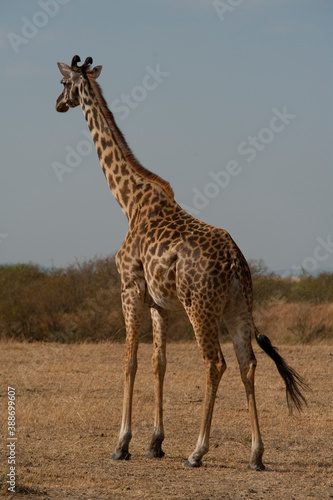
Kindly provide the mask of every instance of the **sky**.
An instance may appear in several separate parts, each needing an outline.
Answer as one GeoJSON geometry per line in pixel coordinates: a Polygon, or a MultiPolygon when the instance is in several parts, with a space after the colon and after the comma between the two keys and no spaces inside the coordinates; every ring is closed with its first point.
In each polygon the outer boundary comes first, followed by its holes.
{"type": "Polygon", "coordinates": [[[169,181],[174,189],[177,202],[197,218],[228,231],[248,259],[263,259],[270,270],[294,273],[303,267],[307,272],[333,271],[333,239],[332,96],[333,2],[329,0],[16,0],[0,4],[1,97],[0,264],[32,262],[47,267],[67,266],[75,262],[117,253],[127,232],[127,221],[106,183],[81,110],[77,107],[64,114],[55,112],[55,102],[62,89],[57,61],[70,63],[73,56],[92,57],[95,65],[103,65],[99,81],[109,106],[135,155],[145,167],[169,181]]]}

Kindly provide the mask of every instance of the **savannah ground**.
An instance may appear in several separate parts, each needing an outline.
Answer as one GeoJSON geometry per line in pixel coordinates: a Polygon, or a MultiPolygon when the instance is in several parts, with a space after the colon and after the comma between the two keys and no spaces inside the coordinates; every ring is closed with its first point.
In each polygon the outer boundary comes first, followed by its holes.
{"type": "Polygon", "coordinates": [[[150,366],[151,344],[140,344],[139,365],[135,388],[131,460],[127,462],[112,461],[110,457],[117,441],[121,417],[123,380],[122,373],[124,347],[123,343],[112,343],[63,345],[48,343],[21,343],[14,341],[0,342],[1,397],[0,401],[1,457],[1,493],[5,498],[44,499],[179,499],[333,499],[333,399],[332,395],[333,345],[280,345],[280,352],[306,379],[313,390],[307,394],[308,406],[302,414],[288,415],[283,384],[272,361],[253,342],[258,364],[256,375],[257,404],[265,448],[264,461],[267,471],[257,472],[246,470],[250,449],[250,431],[245,396],[232,346],[228,341],[222,345],[228,368],[221,381],[212,424],[210,450],[204,458],[204,466],[198,470],[184,467],[185,460],[194,448],[199,430],[204,383],[204,368],[195,342],[170,343],[167,350],[168,364],[165,385],[165,458],[156,460],[144,458],[151,436],[153,421],[153,378],[150,366]],[[7,386],[15,387],[16,393],[17,443],[16,450],[16,491],[14,495],[7,493],[7,386]]]}

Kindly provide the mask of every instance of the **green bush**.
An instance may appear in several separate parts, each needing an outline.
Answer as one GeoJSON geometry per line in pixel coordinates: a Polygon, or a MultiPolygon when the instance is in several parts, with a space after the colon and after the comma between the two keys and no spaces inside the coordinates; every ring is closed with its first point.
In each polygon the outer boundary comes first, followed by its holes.
{"type": "Polygon", "coordinates": [[[269,276],[253,277],[254,301],[255,306],[261,306],[273,300],[282,300],[286,302],[309,302],[317,304],[324,303],[333,302],[333,273],[323,273],[315,277],[311,276],[301,277],[297,279],[289,278],[284,278],[269,276]]]}
{"type": "MultiPolygon", "coordinates": [[[[12,338],[28,341],[50,341],[68,343],[87,341],[97,342],[109,339],[117,341],[125,338],[125,327],[121,308],[120,281],[113,256],[75,264],[63,269],[45,270],[34,264],[22,264],[7,266],[0,266],[0,338],[12,338]]],[[[282,300],[286,302],[311,302],[317,304],[333,301],[333,274],[325,273],[317,277],[305,276],[299,280],[283,279],[267,273],[267,268],[262,260],[253,262],[254,304],[261,307],[272,300],[282,300]]],[[[193,331],[184,310],[171,313],[169,339],[175,340],[193,339],[193,331]]],[[[141,338],[146,341],[150,341],[152,337],[150,317],[148,309],[144,314],[141,338]]],[[[224,327],[222,334],[225,338],[229,338],[224,327]]]]}
{"type": "Polygon", "coordinates": [[[116,337],[119,331],[124,328],[120,302],[120,282],[114,261],[112,257],[75,264],[65,269],[46,271],[32,264],[0,267],[0,324],[2,337],[29,340],[55,341],[69,343],[81,340],[99,340],[116,337]]]}

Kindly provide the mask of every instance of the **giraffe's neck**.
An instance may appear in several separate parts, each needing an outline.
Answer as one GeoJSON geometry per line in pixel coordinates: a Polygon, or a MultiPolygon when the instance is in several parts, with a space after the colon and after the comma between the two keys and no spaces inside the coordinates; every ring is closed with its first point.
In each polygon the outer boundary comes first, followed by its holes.
{"type": "Polygon", "coordinates": [[[122,134],[118,128],[102,94],[101,89],[94,79],[87,74],[83,80],[80,89],[80,100],[82,109],[90,130],[104,174],[111,190],[126,216],[131,221],[139,209],[153,195],[165,199],[173,200],[173,191],[169,184],[140,165],[131,152],[122,134]]]}

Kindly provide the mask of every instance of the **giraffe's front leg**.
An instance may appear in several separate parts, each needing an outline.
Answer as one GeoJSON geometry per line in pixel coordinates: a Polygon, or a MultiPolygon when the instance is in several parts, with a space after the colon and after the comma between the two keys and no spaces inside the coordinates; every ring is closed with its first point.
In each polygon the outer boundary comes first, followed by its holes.
{"type": "Polygon", "coordinates": [[[111,459],[120,460],[129,460],[131,456],[129,452],[129,445],[132,435],[131,431],[132,409],[132,405],[134,382],[137,369],[137,352],[138,348],[143,306],[143,300],[138,293],[138,287],[134,285],[123,289],[122,294],[122,304],[126,327],[126,348],[124,364],[124,389],[123,408],[121,428],[118,443],[111,459]]]}
{"type": "Polygon", "coordinates": [[[155,307],[151,309],[151,314],[153,329],[153,347],[152,366],[155,377],[155,413],[154,428],[152,438],[146,457],[151,458],[161,458],[165,455],[161,446],[164,439],[163,412],[163,385],[166,368],[166,338],[168,329],[169,315],[169,311],[155,307]]]}

